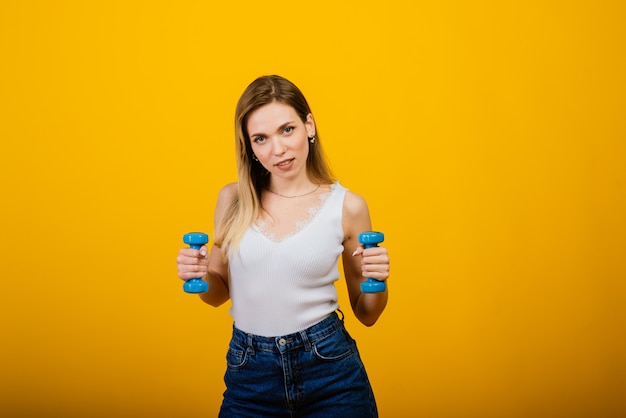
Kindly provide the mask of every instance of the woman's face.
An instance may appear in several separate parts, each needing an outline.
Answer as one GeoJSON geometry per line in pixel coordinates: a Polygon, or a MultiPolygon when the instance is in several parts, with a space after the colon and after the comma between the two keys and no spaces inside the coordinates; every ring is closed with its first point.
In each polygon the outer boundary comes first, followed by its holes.
{"type": "Polygon", "coordinates": [[[252,151],[261,164],[274,176],[285,178],[294,178],[306,173],[306,165],[309,149],[308,138],[315,135],[315,126],[311,114],[307,115],[307,120],[303,123],[292,106],[278,102],[273,102],[257,109],[250,114],[247,121],[247,130],[250,139],[252,151]]]}

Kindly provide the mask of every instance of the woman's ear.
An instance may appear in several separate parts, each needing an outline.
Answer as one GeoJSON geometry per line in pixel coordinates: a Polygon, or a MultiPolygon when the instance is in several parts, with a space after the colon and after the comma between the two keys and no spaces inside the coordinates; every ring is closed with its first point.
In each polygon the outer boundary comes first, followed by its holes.
{"type": "Polygon", "coordinates": [[[305,127],[306,125],[307,133],[309,138],[317,136],[316,135],[316,130],[315,123],[313,117],[311,113],[310,113],[306,115],[305,127]]]}

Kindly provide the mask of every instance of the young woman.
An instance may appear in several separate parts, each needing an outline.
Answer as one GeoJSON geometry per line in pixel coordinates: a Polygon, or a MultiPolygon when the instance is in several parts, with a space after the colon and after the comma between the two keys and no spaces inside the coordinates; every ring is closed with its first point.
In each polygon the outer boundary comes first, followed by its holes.
{"type": "Polygon", "coordinates": [[[226,389],[219,417],[378,417],[375,399],[355,342],[345,329],[334,282],[339,279],[338,261],[341,256],[351,307],[357,318],[367,326],[373,326],[385,308],[389,292],[361,293],[360,284],[367,277],[385,281],[389,273],[389,256],[384,246],[365,249],[358,242],[358,233],[372,229],[366,200],[345,188],[333,178],[321,148],[319,132],[306,99],[294,84],[280,76],[264,76],[253,81],[242,94],[236,109],[236,146],[238,182],[226,185],[219,193],[215,211],[215,240],[209,253],[205,246],[198,250],[182,248],[177,258],[179,277],[184,280],[201,277],[209,283],[209,291],[199,295],[203,301],[215,307],[232,300],[233,334],[227,354],[226,389]]]}

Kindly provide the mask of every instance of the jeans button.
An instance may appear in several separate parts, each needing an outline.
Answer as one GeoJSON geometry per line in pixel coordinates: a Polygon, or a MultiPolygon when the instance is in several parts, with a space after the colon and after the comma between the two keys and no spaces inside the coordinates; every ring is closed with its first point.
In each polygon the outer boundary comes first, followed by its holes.
{"type": "Polygon", "coordinates": [[[278,342],[280,346],[285,346],[287,342],[284,338],[280,338],[278,342]]]}

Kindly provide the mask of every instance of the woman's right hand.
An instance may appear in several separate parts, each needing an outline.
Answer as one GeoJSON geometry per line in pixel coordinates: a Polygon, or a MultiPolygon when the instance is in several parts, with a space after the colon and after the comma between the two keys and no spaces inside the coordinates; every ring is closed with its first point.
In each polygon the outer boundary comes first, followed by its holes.
{"type": "Polygon", "coordinates": [[[178,270],[178,277],[181,279],[186,281],[195,278],[201,278],[206,281],[206,277],[209,263],[208,250],[207,246],[203,246],[198,250],[187,248],[181,248],[176,259],[178,270]]]}

